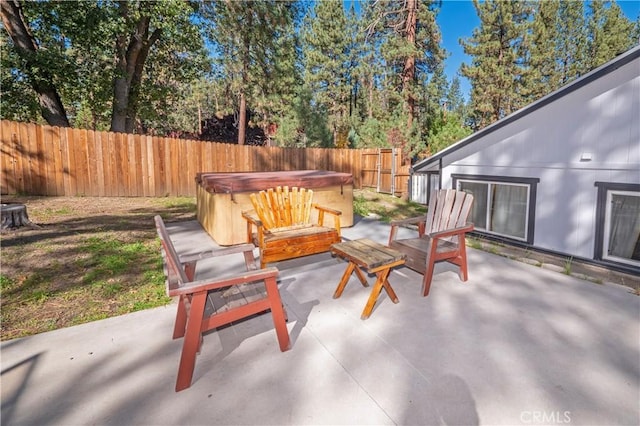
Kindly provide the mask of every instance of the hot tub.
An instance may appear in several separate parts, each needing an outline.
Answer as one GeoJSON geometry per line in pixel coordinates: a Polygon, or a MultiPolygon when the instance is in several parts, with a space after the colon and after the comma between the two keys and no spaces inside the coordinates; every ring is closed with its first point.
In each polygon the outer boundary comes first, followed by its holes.
{"type": "MultiPolygon", "coordinates": [[[[313,202],[342,212],[340,219],[341,227],[353,226],[353,179],[352,174],[328,171],[304,170],[302,171],[212,173],[198,173],[195,178],[197,187],[197,219],[203,227],[219,245],[232,245],[246,242],[247,238],[246,222],[241,216],[242,211],[253,209],[249,194],[277,186],[302,187],[313,190],[313,202]]],[[[333,226],[333,218],[329,215],[325,215],[325,226],[333,226]]],[[[317,220],[317,210],[312,208],[312,220],[317,220]]]]}

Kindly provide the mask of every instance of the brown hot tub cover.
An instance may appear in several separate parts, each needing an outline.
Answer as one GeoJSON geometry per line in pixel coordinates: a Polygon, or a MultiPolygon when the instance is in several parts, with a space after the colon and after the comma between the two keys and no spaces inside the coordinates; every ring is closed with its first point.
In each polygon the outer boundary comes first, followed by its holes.
{"type": "Polygon", "coordinates": [[[303,170],[301,171],[250,172],[216,173],[208,172],[198,173],[195,178],[196,184],[202,186],[208,193],[227,193],[254,192],[277,186],[302,187],[309,189],[320,188],[337,185],[353,184],[353,178],[351,174],[338,172],[319,170],[303,170]]]}

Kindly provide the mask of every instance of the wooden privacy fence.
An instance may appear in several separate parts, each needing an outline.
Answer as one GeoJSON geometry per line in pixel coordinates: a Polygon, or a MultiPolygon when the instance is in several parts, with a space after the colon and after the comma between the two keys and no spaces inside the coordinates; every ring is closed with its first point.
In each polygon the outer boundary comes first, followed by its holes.
{"type": "Polygon", "coordinates": [[[194,177],[200,172],[284,171],[293,170],[325,170],[352,173],[356,189],[362,187],[363,153],[379,151],[375,149],[356,150],[348,149],[258,147],[171,138],[56,127],[2,120],[0,124],[1,139],[0,176],[0,193],[8,194],[67,196],[195,196],[196,188],[194,177]]]}

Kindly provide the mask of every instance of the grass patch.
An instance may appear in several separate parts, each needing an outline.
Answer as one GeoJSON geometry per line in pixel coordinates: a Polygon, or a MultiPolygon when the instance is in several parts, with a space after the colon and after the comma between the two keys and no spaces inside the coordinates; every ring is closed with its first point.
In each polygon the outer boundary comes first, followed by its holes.
{"type": "Polygon", "coordinates": [[[563,273],[567,275],[571,275],[572,271],[572,265],[573,257],[570,257],[566,259],[563,265],[563,273]]]}
{"type": "Polygon", "coordinates": [[[168,209],[179,209],[196,213],[196,205],[193,198],[189,197],[169,197],[167,198],[161,199],[162,206],[168,209]]]}
{"type": "Polygon", "coordinates": [[[426,207],[420,204],[387,194],[377,193],[371,190],[361,190],[354,192],[354,213],[364,217],[373,215],[382,222],[388,223],[394,220],[404,219],[424,215],[427,211],[426,207]]]}
{"type": "Polygon", "coordinates": [[[128,200],[65,198],[50,201],[78,206],[74,207],[40,205],[30,206],[30,219],[44,225],[37,229],[26,229],[1,235],[3,268],[0,277],[0,290],[2,294],[0,314],[0,339],[6,340],[168,304],[172,300],[166,296],[162,260],[153,222],[154,214],[167,214],[174,218],[189,220],[194,218],[195,204],[193,199],[184,197],[167,199],[148,199],[128,200]],[[105,204],[95,206],[96,212],[86,211],[99,203],[105,204]]]}
{"type": "Polygon", "coordinates": [[[165,294],[164,277],[158,242],[151,235],[147,241],[122,241],[105,233],[78,240],[72,250],[76,261],[64,263],[55,258],[36,270],[27,271],[18,279],[2,275],[0,282],[3,294],[1,317],[2,323],[2,339],[19,337],[86,322],[167,304],[171,301],[165,294]]]}

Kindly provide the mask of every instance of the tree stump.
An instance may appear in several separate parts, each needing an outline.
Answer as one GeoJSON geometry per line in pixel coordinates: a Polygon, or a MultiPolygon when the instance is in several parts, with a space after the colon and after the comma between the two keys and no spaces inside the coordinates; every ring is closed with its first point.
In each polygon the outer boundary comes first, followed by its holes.
{"type": "Polygon", "coordinates": [[[34,226],[28,217],[26,205],[22,204],[12,203],[8,204],[0,204],[0,212],[1,222],[0,229],[5,230],[17,228],[24,226],[34,226]]]}

